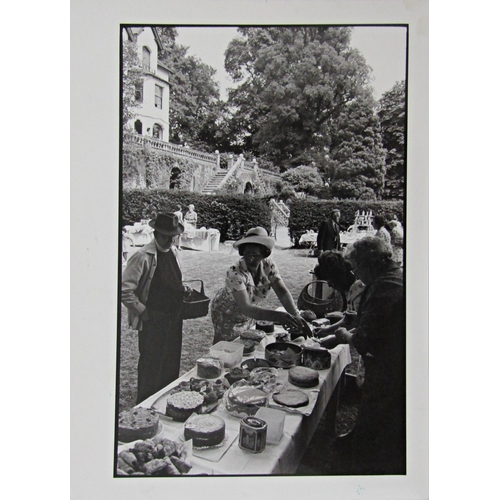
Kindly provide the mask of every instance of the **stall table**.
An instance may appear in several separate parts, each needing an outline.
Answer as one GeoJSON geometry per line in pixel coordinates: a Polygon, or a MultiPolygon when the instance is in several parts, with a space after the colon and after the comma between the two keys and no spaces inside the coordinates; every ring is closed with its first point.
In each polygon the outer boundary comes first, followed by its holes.
{"type": "MultiPolygon", "coordinates": [[[[201,458],[199,453],[193,456],[191,461],[193,466],[188,475],[270,475],[295,474],[307,446],[313,435],[330,398],[334,397],[338,404],[340,382],[345,368],[351,361],[349,346],[345,343],[331,350],[332,364],[328,370],[319,370],[320,378],[316,403],[310,415],[286,412],[283,437],[277,445],[267,444],[265,450],[257,455],[241,449],[238,444],[238,438],[241,419],[230,415],[225,409],[222,401],[212,414],[221,416],[226,421],[226,434],[232,442],[221,457],[215,457],[216,453],[201,458]]],[[[167,417],[160,415],[160,419],[163,429],[160,435],[173,440],[183,439],[183,423],[174,421],[167,417]]],[[[138,405],[147,408],[151,407],[160,397],[183,381],[187,381],[192,377],[197,377],[195,367],[171,384],[138,405]]],[[[264,357],[264,345],[249,356],[245,356],[243,360],[258,357],[264,357]]],[[[273,342],[275,337],[269,334],[262,344],[273,342]]],[[[127,449],[127,444],[119,446],[118,450],[127,449]]],[[[331,432],[335,432],[333,421],[331,432]]]]}
{"type": "Polygon", "coordinates": [[[202,229],[187,230],[182,234],[180,236],[180,246],[183,248],[202,251],[216,251],[219,249],[220,233],[217,229],[208,229],[200,228],[202,229]]]}

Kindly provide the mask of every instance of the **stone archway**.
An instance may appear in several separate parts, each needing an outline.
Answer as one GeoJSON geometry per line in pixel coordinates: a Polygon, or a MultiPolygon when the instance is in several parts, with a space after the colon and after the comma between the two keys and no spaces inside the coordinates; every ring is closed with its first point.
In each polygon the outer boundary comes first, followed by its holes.
{"type": "Polygon", "coordinates": [[[170,180],[169,189],[179,189],[180,185],[180,178],[181,172],[179,168],[177,167],[173,167],[170,174],[170,180]]]}
{"type": "Polygon", "coordinates": [[[244,190],[244,194],[246,194],[250,195],[254,194],[254,187],[251,182],[247,182],[245,185],[244,190]]]}

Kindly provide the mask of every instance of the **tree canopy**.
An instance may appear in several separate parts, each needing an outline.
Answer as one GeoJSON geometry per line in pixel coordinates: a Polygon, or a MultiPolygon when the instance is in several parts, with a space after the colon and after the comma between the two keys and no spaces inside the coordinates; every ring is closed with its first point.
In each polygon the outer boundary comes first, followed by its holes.
{"type": "Polygon", "coordinates": [[[293,166],[310,163],[319,154],[330,153],[335,144],[338,131],[337,120],[347,105],[364,93],[369,82],[370,70],[359,51],[350,47],[351,29],[343,27],[274,27],[270,28],[238,28],[239,37],[231,41],[225,53],[225,69],[239,86],[229,91],[229,104],[233,110],[231,127],[235,142],[258,155],[274,161],[284,169],[293,166]]]}
{"type": "Polygon", "coordinates": [[[292,168],[286,171],[282,176],[283,181],[284,181],[292,186],[296,192],[303,192],[312,195],[316,194],[317,191],[323,187],[323,180],[316,167],[306,166],[297,166],[299,167],[292,168]]]}
{"type": "Polygon", "coordinates": [[[143,79],[143,72],[141,63],[137,51],[137,47],[135,43],[128,40],[124,31],[122,42],[122,118],[124,127],[131,127],[128,123],[134,116],[136,110],[139,104],[135,97],[136,85],[139,85],[143,79]]]}
{"type": "Polygon", "coordinates": [[[188,47],[183,46],[176,43],[177,31],[170,27],[157,27],[165,49],[159,55],[161,61],[167,65],[172,71],[170,97],[170,137],[172,142],[182,143],[186,142],[197,148],[213,151],[214,147],[214,124],[221,114],[221,107],[219,86],[214,77],[216,70],[210,66],[202,62],[199,58],[187,55],[188,47]]]}
{"type": "Polygon", "coordinates": [[[397,198],[402,199],[404,195],[405,161],[405,138],[406,116],[405,93],[406,95],[405,82],[402,81],[395,84],[392,89],[384,93],[379,101],[379,108],[378,115],[381,125],[383,144],[387,151],[386,162],[386,177],[384,193],[384,198],[397,198]]]}

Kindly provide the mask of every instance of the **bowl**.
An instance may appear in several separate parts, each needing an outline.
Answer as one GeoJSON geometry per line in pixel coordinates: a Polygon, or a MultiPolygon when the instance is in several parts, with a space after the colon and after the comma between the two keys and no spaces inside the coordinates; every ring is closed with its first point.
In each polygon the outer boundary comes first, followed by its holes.
{"type": "Polygon", "coordinates": [[[300,365],[303,349],[299,346],[291,343],[281,342],[275,342],[267,345],[265,349],[265,357],[273,367],[280,368],[290,368],[297,365],[300,365]]]}

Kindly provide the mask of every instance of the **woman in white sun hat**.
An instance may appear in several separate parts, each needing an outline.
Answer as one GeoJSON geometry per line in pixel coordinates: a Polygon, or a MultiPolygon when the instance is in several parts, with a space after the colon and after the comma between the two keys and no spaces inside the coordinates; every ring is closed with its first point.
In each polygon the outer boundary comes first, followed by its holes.
{"type": "Polygon", "coordinates": [[[230,341],[238,337],[240,332],[248,329],[254,325],[256,320],[271,321],[300,329],[302,325],[299,311],[276,266],[270,257],[275,241],[263,227],[256,227],[249,229],[243,238],[235,242],[233,246],[238,250],[241,257],[227,272],[224,287],[219,290],[211,302],[211,315],[214,326],[214,344],[222,340],[230,341]],[[272,288],[286,311],[285,312],[259,306],[269,295],[272,288]]]}

